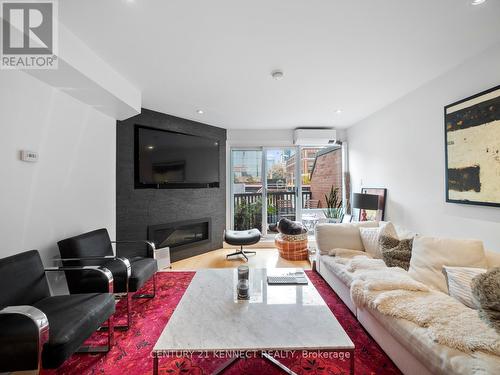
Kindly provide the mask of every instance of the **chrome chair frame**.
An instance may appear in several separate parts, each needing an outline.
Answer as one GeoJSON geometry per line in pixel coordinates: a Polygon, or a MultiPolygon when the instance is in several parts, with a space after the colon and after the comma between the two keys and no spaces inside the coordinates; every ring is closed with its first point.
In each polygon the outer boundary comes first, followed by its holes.
{"type": "MultiPolygon", "coordinates": [[[[123,240],[119,241],[111,241],[111,243],[116,244],[130,244],[139,243],[146,244],[150,250],[148,256],[149,254],[151,258],[154,258],[154,254],[156,249],[154,242],[145,240],[123,240]]],[[[153,293],[151,294],[137,294],[137,293],[132,296],[133,299],[152,299],[155,297],[156,293],[156,275],[153,275],[153,293]]]]}
{"type": "MultiPolygon", "coordinates": [[[[27,305],[19,305],[15,306],[8,306],[0,310],[0,315],[21,315],[31,320],[36,327],[38,332],[37,343],[37,368],[33,370],[39,373],[42,367],[42,356],[43,346],[49,341],[50,333],[50,328],[48,319],[45,313],[33,306],[27,305]]],[[[87,270],[99,272],[108,278],[108,293],[113,293],[113,277],[111,272],[107,268],[96,266],[77,266],[75,267],[52,267],[44,268],[45,272],[57,272],[81,270],[87,270]]],[[[81,346],[75,353],[105,353],[110,351],[114,344],[113,315],[111,315],[106,322],[110,328],[107,337],[107,345],[103,346],[81,346]]]]}
{"type": "MultiPolygon", "coordinates": [[[[113,256],[94,256],[75,258],[55,258],[56,261],[64,261],[101,260],[117,260],[122,262],[127,269],[126,286],[126,292],[116,293],[112,292],[116,300],[126,299],[127,319],[127,324],[123,325],[114,325],[113,328],[120,331],[125,331],[130,328],[131,320],[131,305],[130,294],[128,291],[128,287],[129,279],[131,275],[131,266],[130,261],[126,258],[113,256]]],[[[109,325],[107,326],[102,326],[99,330],[109,330],[109,325]]],[[[82,268],[89,267],[101,267],[99,266],[82,266],[82,268]]],[[[74,267],[65,267],[65,271],[66,270],[74,267]]],[[[110,271],[106,269],[107,271],[111,273],[110,271]]]]}

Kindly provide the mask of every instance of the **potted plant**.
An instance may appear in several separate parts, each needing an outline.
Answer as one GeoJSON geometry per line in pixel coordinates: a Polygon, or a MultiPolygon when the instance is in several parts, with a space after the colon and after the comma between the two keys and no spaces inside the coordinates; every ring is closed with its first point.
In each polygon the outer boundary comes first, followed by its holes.
{"type": "Polygon", "coordinates": [[[339,195],[340,189],[337,187],[332,186],[329,195],[325,194],[326,208],[327,209],[323,210],[325,216],[329,222],[340,222],[342,218],[344,210],[343,208],[343,204],[342,200],[339,195]]]}

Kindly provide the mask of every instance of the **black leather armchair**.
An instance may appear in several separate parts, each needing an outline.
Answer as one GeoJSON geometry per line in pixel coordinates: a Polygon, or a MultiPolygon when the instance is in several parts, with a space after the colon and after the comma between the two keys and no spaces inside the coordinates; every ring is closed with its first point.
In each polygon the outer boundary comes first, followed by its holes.
{"type": "MultiPolygon", "coordinates": [[[[58,244],[62,262],[64,266],[98,265],[109,269],[113,275],[114,281],[114,293],[118,298],[125,297],[127,305],[127,324],[114,327],[120,329],[127,329],[130,325],[130,300],[131,294],[136,292],[149,280],[153,277],[153,294],[132,295],[132,298],[154,298],[156,291],[156,283],[155,274],[158,269],[157,263],[153,256],[155,248],[153,243],[146,241],[111,241],[107,230],[103,228],[59,241],[58,244]],[[135,254],[129,250],[127,254],[129,258],[114,255],[112,243],[140,244],[149,246],[147,252],[139,248],[135,254]]],[[[66,275],[69,289],[71,293],[81,293],[99,290],[94,276],[89,274],[72,272],[66,275]]]]}
{"type": "Polygon", "coordinates": [[[100,353],[109,351],[113,344],[113,314],[115,310],[115,302],[113,298],[113,279],[111,273],[103,267],[89,266],[84,267],[85,272],[92,274],[106,293],[99,293],[51,296],[47,279],[46,272],[64,272],[82,271],[82,267],[77,268],[55,267],[44,269],[38,251],[33,250],[8,257],[0,260],[0,320],[0,373],[14,371],[40,370],[40,368],[57,368],[75,352],[100,353]],[[107,321],[108,327],[108,343],[104,346],[88,347],[82,345],[88,337],[107,321]]]}

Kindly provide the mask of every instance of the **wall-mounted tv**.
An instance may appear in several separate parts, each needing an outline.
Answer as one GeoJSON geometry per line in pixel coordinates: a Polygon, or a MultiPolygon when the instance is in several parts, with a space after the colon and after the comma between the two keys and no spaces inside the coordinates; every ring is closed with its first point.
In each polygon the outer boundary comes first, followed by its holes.
{"type": "Polygon", "coordinates": [[[136,125],[135,130],[135,188],[142,188],[171,189],[188,188],[212,188],[220,186],[219,156],[220,140],[136,125]]]}

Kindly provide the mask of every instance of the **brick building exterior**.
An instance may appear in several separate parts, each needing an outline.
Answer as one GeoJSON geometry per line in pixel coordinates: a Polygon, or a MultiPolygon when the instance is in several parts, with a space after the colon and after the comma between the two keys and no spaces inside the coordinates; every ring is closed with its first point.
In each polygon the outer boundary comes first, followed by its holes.
{"type": "Polygon", "coordinates": [[[320,200],[320,208],[326,208],[325,195],[329,194],[332,186],[339,188],[340,197],[342,197],[342,150],[338,147],[332,147],[319,152],[318,152],[311,174],[310,191],[311,189],[311,200],[320,200]]]}

